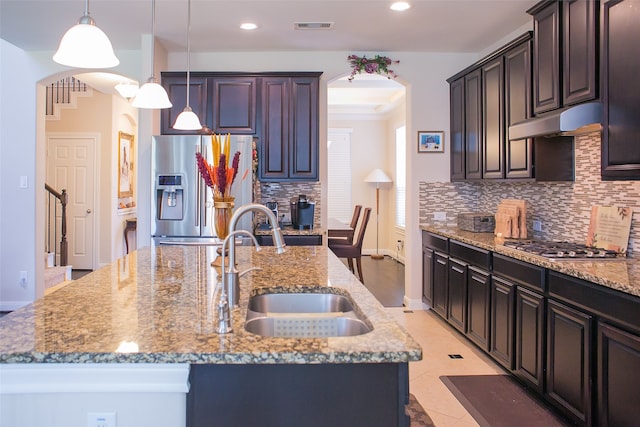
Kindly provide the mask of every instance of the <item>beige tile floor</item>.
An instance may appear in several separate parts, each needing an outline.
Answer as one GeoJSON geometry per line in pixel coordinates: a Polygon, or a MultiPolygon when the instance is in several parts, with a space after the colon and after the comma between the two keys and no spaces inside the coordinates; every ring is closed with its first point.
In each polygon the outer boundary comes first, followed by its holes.
{"type": "Polygon", "coordinates": [[[431,418],[437,427],[456,427],[479,426],[438,377],[445,375],[505,374],[503,369],[449,326],[440,318],[431,311],[415,310],[409,314],[404,307],[386,309],[413,337],[421,346],[423,350],[423,360],[416,362],[411,362],[409,366],[410,391],[417,399],[431,418]],[[448,354],[461,354],[462,359],[450,359],[448,354]]]}

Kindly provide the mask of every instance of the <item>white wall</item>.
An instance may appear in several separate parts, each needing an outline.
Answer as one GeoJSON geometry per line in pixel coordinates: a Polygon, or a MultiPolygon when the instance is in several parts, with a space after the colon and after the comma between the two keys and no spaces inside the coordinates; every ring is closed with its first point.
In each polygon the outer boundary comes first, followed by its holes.
{"type": "MultiPolygon", "coordinates": [[[[54,63],[51,59],[53,52],[25,52],[0,38],[0,158],[0,186],[2,196],[0,200],[0,311],[13,310],[30,302],[43,293],[44,238],[35,238],[44,234],[44,204],[45,154],[43,150],[45,133],[44,102],[38,103],[38,99],[44,99],[44,86],[37,83],[44,80],[71,74],[72,70],[54,63]],[[28,285],[22,289],[18,279],[20,271],[27,271],[28,285]],[[20,176],[27,176],[28,188],[19,188],[20,176]]],[[[123,63],[112,71],[139,79],[138,72],[130,71],[140,66],[140,55],[130,51],[116,53],[123,63]]]]}

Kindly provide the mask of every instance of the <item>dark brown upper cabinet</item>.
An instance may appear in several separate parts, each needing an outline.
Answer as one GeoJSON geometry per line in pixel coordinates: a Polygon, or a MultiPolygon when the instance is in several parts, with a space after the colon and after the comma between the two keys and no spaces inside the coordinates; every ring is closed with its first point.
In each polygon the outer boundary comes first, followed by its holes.
{"type": "Polygon", "coordinates": [[[261,119],[259,180],[264,181],[318,181],[318,154],[319,150],[318,121],[319,73],[314,75],[286,76],[266,76],[262,78],[261,93],[261,119]]]}
{"type": "Polygon", "coordinates": [[[465,90],[464,78],[459,78],[450,84],[450,121],[451,131],[450,135],[451,153],[450,157],[451,161],[451,166],[450,173],[452,181],[461,181],[465,179],[466,158],[465,137],[465,90]]]}
{"type": "Polygon", "coordinates": [[[466,180],[482,179],[483,155],[482,111],[482,80],[481,69],[477,69],[467,74],[464,78],[465,84],[465,111],[464,115],[465,127],[465,149],[466,155],[465,174],[466,180]]]}
{"type": "MultiPolygon", "coordinates": [[[[177,117],[184,109],[186,105],[186,94],[187,90],[186,77],[186,73],[162,73],[162,85],[167,92],[169,98],[172,103],[172,107],[161,110],[161,134],[177,135],[180,134],[193,134],[195,131],[177,130],[172,127],[177,117]]],[[[189,90],[189,103],[192,111],[196,114],[203,125],[208,123],[207,92],[207,86],[208,80],[206,77],[196,76],[190,75],[189,90]]]]}
{"type": "Polygon", "coordinates": [[[603,115],[602,152],[602,178],[606,180],[621,180],[640,179],[640,121],[638,117],[638,108],[640,96],[640,84],[637,79],[640,68],[640,57],[638,50],[640,39],[640,10],[636,1],[624,0],[611,0],[603,3],[601,12],[602,44],[602,59],[601,63],[603,115]]]}
{"type": "MultiPolygon", "coordinates": [[[[221,73],[198,72],[190,74],[190,98],[189,102],[192,109],[198,116],[201,123],[217,133],[253,134],[257,132],[256,122],[257,110],[257,78],[253,76],[238,76],[221,73]]],[[[186,72],[162,72],[162,85],[166,89],[173,106],[161,111],[161,134],[192,134],[198,131],[180,131],[172,128],[176,118],[183,110],[186,104],[186,72]]]]}
{"type": "MultiPolygon", "coordinates": [[[[531,81],[531,62],[532,42],[529,38],[507,52],[504,56],[505,82],[505,128],[531,118],[532,114],[531,94],[532,90],[531,81]]],[[[518,139],[511,140],[507,134],[505,145],[505,178],[533,178],[533,142],[532,138],[518,139]]]]}
{"type": "Polygon", "coordinates": [[[210,90],[212,91],[210,98],[212,101],[212,130],[218,133],[247,134],[256,134],[257,82],[256,77],[221,77],[211,79],[210,90]]]}
{"type": "Polygon", "coordinates": [[[460,72],[448,80],[450,84],[451,162],[451,181],[486,179],[533,178],[533,139],[509,140],[507,130],[509,126],[531,117],[531,44],[532,32],[527,32],[477,63],[460,72]]]}
{"type": "Polygon", "coordinates": [[[501,56],[482,67],[482,104],[483,154],[482,158],[483,164],[482,177],[485,179],[499,179],[504,178],[504,138],[505,134],[504,113],[504,82],[503,57],[501,56]]]}
{"type": "Polygon", "coordinates": [[[534,33],[533,50],[533,110],[536,115],[557,109],[567,105],[571,105],[595,99],[598,95],[597,68],[597,21],[598,1],[592,0],[543,0],[527,11],[533,18],[534,33]]]}

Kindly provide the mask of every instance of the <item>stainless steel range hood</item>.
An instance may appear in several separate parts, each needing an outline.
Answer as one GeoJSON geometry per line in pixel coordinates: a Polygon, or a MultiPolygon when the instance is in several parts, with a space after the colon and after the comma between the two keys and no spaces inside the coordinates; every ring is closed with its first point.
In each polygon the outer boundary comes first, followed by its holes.
{"type": "Polygon", "coordinates": [[[602,112],[602,105],[598,102],[592,102],[578,105],[554,112],[519,123],[509,127],[508,140],[516,140],[541,136],[552,136],[563,135],[572,136],[601,130],[602,112]]]}

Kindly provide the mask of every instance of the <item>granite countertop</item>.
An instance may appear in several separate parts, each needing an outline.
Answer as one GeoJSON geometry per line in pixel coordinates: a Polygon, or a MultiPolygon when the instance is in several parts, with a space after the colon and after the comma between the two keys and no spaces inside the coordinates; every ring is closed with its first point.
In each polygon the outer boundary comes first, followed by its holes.
{"type": "Polygon", "coordinates": [[[496,243],[494,233],[476,233],[462,230],[456,227],[450,227],[435,225],[421,225],[420,229],[501,254],[532,264],[588,281],[623,292],[640,297],[640,261],[632,258],[604,261],[552,261],[544,257],[531,254],[496,243]]]}
{"type": "Polygon", "coordinates": [[[263,247],[259,253],[252,247],[237,247],[238,269],[243,270],[250,266],[261,266],[263,271],[253,271],[241,278],[240,307],[232,310],[234,333],[221,335],[216,332],[217,311],[212,303],[218,301],[219,293],[214,285],[219,274],[210,264],[217,256],[215,246],[171,246],[159,245],[140,249],[115,262],[77,280],[0,319],[0,363],[162,363],[217,364],[398,363],[421,360],[422,350],[412,337],[388,315],[376,299],[327,248],[322,246],[292,247],[284,255],[276,255],[274,247],[263,247]],[[266,338],[243,330],[249,294],[287,291],[300,292],[310,289],[349,294],[374,328],[371,332],[359,336],[323,338],[266,338]]]}
{"type": "MultiPolygon", "coordinates": [[[[315,227],[311,229],[305,229],[301,230],[294,227],[290,225],[286,225],[281,227],[283,235],[293,236],[298,235],[302,236],[309,235],[315,236],[316,235],[325,235],[325,230],[319,227],[315,227]]],[[[254,235],[270,235],[272,230],[268,229],[263,229],[256,227],[254,231],[254,235]]]]}

